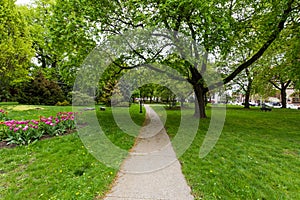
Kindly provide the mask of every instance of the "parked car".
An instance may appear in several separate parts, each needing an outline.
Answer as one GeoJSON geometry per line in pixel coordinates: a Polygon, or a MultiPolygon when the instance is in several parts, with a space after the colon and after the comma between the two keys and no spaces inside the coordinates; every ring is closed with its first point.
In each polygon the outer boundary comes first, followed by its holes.
{"type": "Polygon", "coordinates": [[[259,106],[259,104],[255,102],[249,102],[249,105],[252,106],[259,106]]]}
{"type": "Polygon", "coordinates": [[[265,103],[264,102],[263,106],[272,107],[273,107],[273,104],[269,102],[265,103]]]}
{"type": "Polygon", "coordinates": [[[292,104],[287,104],[287,108],[292,109],[299,109],[300,107],[296,106],[298,105],[292,104]]]}
{"type": "MultiPolygon", "coordinates": [[[[258,103],[253,102],[249,102],[249,106],[258,106],[258,103]]],[[[245,104],[243,101],[242,105],[246,105],[245,104]]]]}
{"type": "Polygon", "coordinates": [[[282,104],[278,102],[274,102],[272,104],[274,109],[275,108],[281,108],[282,106],[282,104]]]}
{"type": "Polygon", "coordinates": [[[282,106],[282,104],[278,102],[269,102],[265,103],[266,106],[274,108],[281,108],[282,106]]]}

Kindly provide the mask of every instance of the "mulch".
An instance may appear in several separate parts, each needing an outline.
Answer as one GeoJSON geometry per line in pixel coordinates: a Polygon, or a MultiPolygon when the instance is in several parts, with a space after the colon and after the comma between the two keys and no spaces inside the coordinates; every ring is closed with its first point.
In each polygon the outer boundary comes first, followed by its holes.
{"type": "Polygon", "coordinates": [[[6,144],[8,143],[4,141],[0,141],[0,149],[5,148],[13,148],[17,146],[16,144],[6,144]]]}

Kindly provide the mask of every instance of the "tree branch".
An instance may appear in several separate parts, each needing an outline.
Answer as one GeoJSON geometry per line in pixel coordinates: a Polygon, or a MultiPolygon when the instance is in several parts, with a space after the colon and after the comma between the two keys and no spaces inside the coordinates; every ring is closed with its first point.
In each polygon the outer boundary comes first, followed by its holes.
{"type": "Polygon", "coordinates": [[[276,89],[281,90],[281,88],[277,85],[275,85],[277,84],[272,81],[270,79],[269,81],[276,89]]]}
{"type": "Polygon", "coordinates": [[[284,29],[284,25],[288,17],[292,10],[292,5],[294,1],[295,0],[289,0],[287,7],[284,11],[280,21],[279,22],[277,26],[276,30],[273,31],[269,38],[263,45],[259,50],[258,52],[254,54],[251,58],[242,64],[234,71],[227,77],[221,82],[215,84],[210,87],[210,88],[214,88],[222,86],[224,84],[226,84],[232,80],[242,71],[246,68],[253,64],[254,62],[260,58],[272,43],[278,36],[283,29],[284,29]]]}

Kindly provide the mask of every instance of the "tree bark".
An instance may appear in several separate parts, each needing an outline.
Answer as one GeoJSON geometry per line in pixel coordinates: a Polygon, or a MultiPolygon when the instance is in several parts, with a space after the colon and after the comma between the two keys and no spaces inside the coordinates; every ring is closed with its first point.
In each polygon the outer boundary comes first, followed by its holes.
{"type": "Polygon", "coordinates": [[[286,88],[282,88],[284,89],[281,89],[281,98],[282,108],[286,108],[287,104],[286,106],[286,98],[287,100],[286,95],[287,95],[286,92],[286,88]]]}
{"type": "Polygon", "coordinates": [[[247,89],[245,96],[244,108],[249,109],[250,107],[249,100],[250,102],[250,90],[248,86],[247,89]]]}
{"type": "Polygon", "coordinates": [[[245,93],[246,91],[245,97],[245,101],[244,108],[245,108],[249,109],[250,107],[249,100],[250,102],[250,97],[252,86],[253,78],[252,80],[251,74],[248,68],[245,69],[247,75],[248,83],[249,84],[245,87],[247,87],[245,93]]]}
{"type": "Polygon", "coordinates": [[[281,91],[280,89],[281,93],[281,98],[282,108],[286,108],[287,104],[287,98],[286,89],[287,89],[291,82],[291,80],[288,80],[286,83],[286,84],[283,82],[281,82],[281,91]]]}
{"type": "Polygon", "coordinates": [[[195,108],[194,117],[199,118],[207,118],[205,110],[205,93],[206,93],[203,87],[199,84],[197,84],[193,85],[193,86],[195,97],[195,108]]]}

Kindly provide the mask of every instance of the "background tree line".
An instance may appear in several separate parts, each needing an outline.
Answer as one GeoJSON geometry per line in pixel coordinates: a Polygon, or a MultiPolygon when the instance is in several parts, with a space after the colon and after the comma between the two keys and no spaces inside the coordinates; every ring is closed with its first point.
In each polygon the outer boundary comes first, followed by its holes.
{"type": "MultiPolygon", "coordinates": [[[[246,1],[232,0],[207,1],[191,0],[147,0],[143,1],[135,0],[118,1],[106,0],[101,1],[89,0],[35,0],[32,5],[24,6],[15,5],[15,0],[2,0],[0,4],[0,36],[0,85],[1,89],[0,100],[15,100],[26,103],[55,104],[54,100],[26,100],[26,96],[38,96],[45,99],[56,96],[57,101],[68,98],[78,70],[82,62],[89,53],[99,42],[116,35],[124,34],[128,30],[141,30],[149,28],[165,29],[188,36],[195,41],[189,45],[195,62],[186,60],[182,53],[175,56],[170,55],[163,59],[156,57],[151,61],[164,63],[178,71],[192,86],[199,105],[195,107],[195,116],[206,118],[205,103],[208,92],[224,84],[228,87],[232,84],[240,83],[245,91],[246,97],[253,93],[265,93],[264,89],[271,86],[281,90],[281,95],[284,96],[284,90],[288,87],[299,88],[300,73],[299,69],[300,51],[299,19],[300,5],[299,0],[246,1]],[[210,70],[221,73],[223,80],[212,85],[208,85],[203,75],[210,70]],[[214,56],[213,63],[202,62],[198,64],[197,60],[214,56]],[[45,90],[34,90],[29,87],[35,84],[41,84],[36,86],[45,90]],[[199,47],[204,47],[204,53],[199,47]],[[42,84],[42,80],[49,81],[42,84]]],[[[118,81],[119,75],[134,67],[127,58],[120,54],[119,61],[126,64],[127,68],[121,67],[116,62],[111,66],[112,70],[99,84],[98,97],[106,99],[118,81]]],[[[178,40],[178,34],[173,34],[170,41],[174,43],[178,40]]],[[[149,59],[145,59],[140,62],[146,66],[149,59]]]]}

